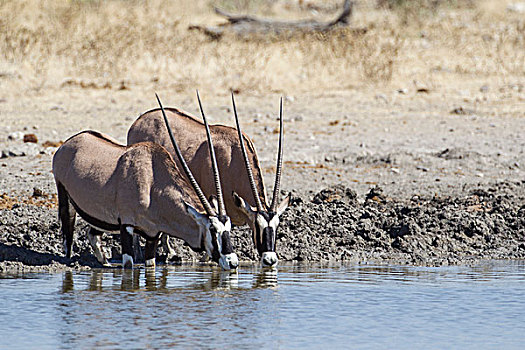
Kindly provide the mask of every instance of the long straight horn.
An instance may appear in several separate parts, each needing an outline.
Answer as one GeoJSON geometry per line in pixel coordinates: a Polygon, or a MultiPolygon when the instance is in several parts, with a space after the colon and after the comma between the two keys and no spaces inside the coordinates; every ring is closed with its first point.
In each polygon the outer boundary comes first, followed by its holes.
{"type": "Polygon", "coordinates": [[[258,211],[262,211],[263,209],[257,189],[253,176],[252,169],[248,157],[245,147],[244,140],[240,127],[234,99],[234,95],[232,90],[231,94],[234,112],[239,139],[242,152],[249,180],[255,200],[256,206],[258,211]]]}
{"type": "Polygon", "coordinates": [[[205,196],[203,192],[195,179],[183,157],[179,147],[174,137],[166,115],[165,111],[157,94],[155,94],[163,115],[166,126],[173,146],[176,152],[178,158],[182,166],[184,171],[201,202],[208,216],[216,216],[215,210],[211,206],[205,196]]]}
{"type": "Polygon", "coordinates": [[[212,162],[212,166],[217,196],[219,209],[219,215],[226,216],[226,211],[223,196],[220,179],[218,167],[214,149],[210,131],[208,123],[204,113],[199,94],[198,90],[196,91],[200,110],[203,118],[206,130],[211,160],[212,162]]]}
{"type": "Polygon", "coordinates": [[[279,141],[278,154],[276,170],[276,174],[274,187],[272,201],[270,207],[270,212],[275,212],[277,204],[277,199],[279,192],[280,188],[280,184],[282,165],[282,155],[283,149],[282,151],[283,131],[283,119],[282,115],[283,105],[282,96],[280,102],[280,124],[279,141]]]}

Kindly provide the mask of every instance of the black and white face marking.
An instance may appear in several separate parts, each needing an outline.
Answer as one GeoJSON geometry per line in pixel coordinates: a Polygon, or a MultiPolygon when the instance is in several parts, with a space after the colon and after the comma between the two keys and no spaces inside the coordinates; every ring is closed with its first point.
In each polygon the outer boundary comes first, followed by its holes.
{"type": "Polygon", "coordinates": [[[207,225],[205,242],[206,250],[209,256],[225,270],[237,269],[238,265],[238,260],[237,256],[233,251],[230,238],[231,224],[229,217],[224,217],[220,218],[213,216],[209,218],[209,224],[207,225]]]}
{"type": "Polygon", "coordinates": [[[247,216],[249,224],[253,231],[253,241],[258,252],[261,257],[261,262],[262,266],[274,266],[279,262],[275,251],[276,247],[277,228],[278,228],[280,221],[280,216],[286,209],[288,207],[291,196],[289,194],[279,205],[276,212],[260,211],[250,205],[241,197],[237,193],[233,192],[234,202],[239,209],[247,216]]]}
{"type": "Polygon", "coordinates": [[[279,262],[275,252],[276,246],[276,234],[279,223],[279,216],[277,213],[259,212],[256,215],[254,227],[254,237],[253,235],[254,242],[261,257],[261,264],[264,266],[274,266],[279,262]]]}
{"type": "Polygon", "coordinates": [[[195,220],[199,227],[202,237],[204,248],[211,259],[216,262],[225,270],[237,269],[238,265],[238,257],[233,251],[230,238],[231,224],[230,218],[226,216],[221,217],[204,215],[200,213],[191,206],[186,204],[187,211],[195,220]]]}

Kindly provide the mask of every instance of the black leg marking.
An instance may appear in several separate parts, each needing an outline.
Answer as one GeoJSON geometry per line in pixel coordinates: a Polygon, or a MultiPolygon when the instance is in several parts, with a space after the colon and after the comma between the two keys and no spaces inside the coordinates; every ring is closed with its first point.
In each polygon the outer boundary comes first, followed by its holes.
{"type": "Polygon", "coordinates": [[[144,261],[144,256],[140,242],[140,236],[136,231],[133,235],[133,248],[134,252],[133,254],[135,263],[140,263],[144,261]]]}
{"type": "Polygon", "coordinates": [[[145,263],[147,267],[154,267],[155,265],[155,259],[157,247],[159,239],[157,238],[158,239],[151,240],[147,240],[145,246],[145,263]]]}
{"type": "Polygon", "coordinates": [[[123,268],[132,268],[133,262],[133,238],[129,231],[128,233],[128,228],[131,228],[131,226],[125,225],[120,225],[120,230],[122,250],[123,262],[123,268]],[[129,260],[126,259],[129,257],[129,260]]]}
{"type": "Polygon", "coordinates": [[[66,257],[69,258],[71,257],[74,229],[76,216],[76,212],[69,200],[69,197],[66,189],[61,183],[57,183],[58,200],[59,212],[59,217],[61,224],[61,228],[65,252],[66,257]]]}

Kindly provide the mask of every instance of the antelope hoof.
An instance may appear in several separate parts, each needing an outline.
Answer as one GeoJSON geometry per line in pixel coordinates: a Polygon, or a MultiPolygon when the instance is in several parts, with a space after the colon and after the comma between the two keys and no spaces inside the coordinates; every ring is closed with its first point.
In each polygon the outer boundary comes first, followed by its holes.
{"type": "Polygon", "coordinates": [[[96,256],[97,260],[102,266],[107,267],[111,267],[111,265],[108,261],[104,255],[103,254],[101,258],[98,257],[100,256],[96,256]]]}
{"type": "Polygon", "coordinates": [[[278,260],[277,256],[275,252],[264,252],[262,255],[261,259],[261,263],[262,267],[273,267],[277,266],[278,260]]]}
{"type": "Polygon", "coordinates": [[[122,259],[122,267],[126,269],[129,268],[133,268],[133,257],[127,254],[123,254],[122,259]]]}
{"type": "Polygon", "coordinates": [[[145,262],[145,266],[149,268],[154,268],[156,263],[155,260],[155,258],[150,258],[152,259],[147,259],[145,262]]]}

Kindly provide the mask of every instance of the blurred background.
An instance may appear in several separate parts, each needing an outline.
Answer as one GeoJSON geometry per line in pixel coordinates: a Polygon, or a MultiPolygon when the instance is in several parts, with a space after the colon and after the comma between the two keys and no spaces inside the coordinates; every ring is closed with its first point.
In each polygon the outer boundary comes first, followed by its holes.
{"type": "Polygon", "coordinates": [[[60,143],[83,129],[95,129],[125,143],[128,127],[143,112],[157,106],[153,93],[158,92],[165,106],[175,106],[199,117],[194,91],[199,88],[210,123],[233,124],[229,90],[235,91],[243,130],[253,139],[268,184],[273,180],[278,131],[277,117],[279,98],[284,96],[285,140],[283,188],[305,193],[342,183],[365,195],[376,184],[392,195],[410,198],[414,193],[431,196],[457,194],[462,185],[523,179],[525,156],[525,1],[513,0],[354,0],[345,25],[328,26],[343,13],[344,0],[47,0],[0,0],[0,149],[2,153],[0,184],[9,193],[22,193],[30,197],[35,183],[48,194],[55,191],[50,171],[50,156],[60,143]],[[253,21],[243,26],[216,12],[216,7],[225,13],[268,20],[254,31],[253,21]],[[303,30],[287,30],[299,22],[303,30]]]}
{"type": "Polygon", "coordinates": [[[291,93],[334,91],[374,86],[390,86],[399,87],[408,81],[412,84],[423,83],[425,89],[446,86],[468,85],[472,82],[495,78],[504,83],[523,82],[525,75],[525,2],[498,0],[356,0],[348,24],[326,32],[273,33],[242,35],[226,29],[219,37],[213,37],[194,27],[212,27],[226,22],[225,18],[214,12],[214,6],[234,14],[247,14],[274,20],[315,20],[326,23],[337,17],[342,9],[343,0],[148,0],[20,0],[14,1],[0,0],[0,94],[8,94],[7,90],[35,91],[73,86],[102,89],[165,88],[181,93],[194,90],[198,86],[206,86],[209,91],[223,91],[230,89],[255,94],[272,92],[291,93]]]}

